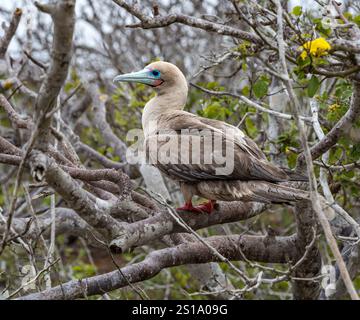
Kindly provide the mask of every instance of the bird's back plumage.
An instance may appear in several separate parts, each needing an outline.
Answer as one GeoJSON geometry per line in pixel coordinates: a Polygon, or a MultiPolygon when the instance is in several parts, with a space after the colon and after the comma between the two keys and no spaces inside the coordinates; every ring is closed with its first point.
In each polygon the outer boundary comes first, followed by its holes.
{"type": "Polygon", "coordinates": [[[247,137],[237,128],[223,122],[216,120],[202,118],[184,111],[178,110],[160,115],[158,119],[158,129],[153,132],[145,138],[145,145],[149,156],[154,155],[158,156],[167,149],[175,150],[178,149],[178,153],[174,155],[172,159],[167,158],[165,162],[159,161],[159,157],[153,162],[156,167],[173,178],[180,181],[193,182],[207,180],[262,180],[270,182],[280,182],[289,180],[288,174],[268,161],[263,153],[251,139],[247,137]],[[229,160],[234,161],[233,171],[228,174],[216,174],[215,170],[220,168],[226,164],[224,160],[226,156],[233,157],[229,160]],[[189,156],[189,163],[180,163],[184,156],[184,148],[180,148],[182,142],[189,156]],[[196,158],[198,154],[201,159],[200,163],[192,163],[192,159],[196,158]],[[211,155],[207,154],[206,145],[211,147],[211,155]],[[211,156],[209,163],[206,163],[204,156],[211,156]],[[220,146],[223,150],[216,150],[216,146],[220,146]],[[228,155],[229,151],[225,148],[233,148],[228,155]],[[150,148],[156,144],[156,150],[150,148]],[[207,139],[212,140],[210,145],[207,139]],[[197,148],[199,144],[200,139],[200,149],[197,148]],[[216,145],[216,141],[222,141],[216,145]],[[202,135],[205,131],[207,135],[202,135]],[[157,144],[151,143],[157,141],[157,144]]]}

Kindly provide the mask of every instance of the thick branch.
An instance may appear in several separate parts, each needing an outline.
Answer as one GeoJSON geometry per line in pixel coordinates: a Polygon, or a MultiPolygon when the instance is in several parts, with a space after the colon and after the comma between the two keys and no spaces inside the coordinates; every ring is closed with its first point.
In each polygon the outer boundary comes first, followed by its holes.
{"type": "Polygon", "coordinates": [[[59,193],[68,204],[73,209],[87,222],[98,231],[110,238],[114,237],[118,234],[121,227],[119,222],[118,222],[109,215],[103,213],[89,197],[85,190],[80,187],[76,181],[75,181],[55,163],[55,161],[47,157],[41,153],[32,154],[31,168],[31,172],[36,174],[35,178],[41,181],[44,176],[47,182],[55,191],[59,193]],[[42,176],[38,176],[40,173],[42,176]]]}
{"type": "MultiPolygon", "coordinates": [[[[122,235],[116,239],[112,241],[111,245],[114,250],[123,252],[132,247],[140,246],[160,238],[164,235],[181,232],[189,232],[175,221],[171,215],[166,210],[146,219],[127,225],[122,235]]],[[[194,230],[203,228],[218,224],[228,223],[248,219],[264,211],[267,205],[255,202],[230,202],[232,203],[221,202],[216,210],[209,215],[208,213],[198,213],[184,212],[181,216],[185,223],[194,230]]]]}
{"type": "MultiPolygon", "coordinates": [[[[295,216],[297,224],[297,241],[296,243],[299,255],[302,256],[316,234],[315,228],[316,224],[316,220],[312,208],[311,203],[307,201],[301,201],[296,204],[296,214],[295,216]]],[[[312,278],[318,276],[321,270],[321,256],[317,245],[314,245],[309,251],[306,257],[299,268],[296,269],[294,273],[294,277],[299,278],[312,278]]],[[[293,281],[293,291],[294,299],[309,300],[315,300],[318,298],[320,291],[320,281],[293,281]]]]}
{"type": "MultiPolygon", "coordinates": [[[[130,265],[118,270],[105,274],[81,280],[71,281],[61,285],[42,292],[28,295],[20,298],[26,300],[35,300],[74,299],[93,295],[111,291],[128,285],[128,282],[133,283],[139,282],[153,277],[165,268],[187,264],[196,264],[217,261],[218,259],[208,247],[199,242],[181,244],[181,245],[152,252],[141,262],[130,265]]],[[[291,261],[295,262],[297,258],[294,236],[286,237],[277,237],[255,236],[243,235],[242,237],[234,236],[217,236],[206,239],[207,243],[224,256],[230,260],[242,260],[245,255],[247,259],[258,261],[273,263],[285,263],[291,261]]]]}
{"type": "Polygon", "coordinates": [[[39,136],[36,142],[36,148],[43,150],[47,149],[49,142],[49,131],[51,123],[51,117],[44,117],[56,106],[56,100],[65,81],[67,76],[72,53],[72,41],[75,23],[75,0],[62,0],[50,7],[37,4],[40,10],[50,13],[54,23],[54,34],[50,66],[47,74],[40,88],[35,107],[34,123],[41,121],[39,124],[39,136]]]}

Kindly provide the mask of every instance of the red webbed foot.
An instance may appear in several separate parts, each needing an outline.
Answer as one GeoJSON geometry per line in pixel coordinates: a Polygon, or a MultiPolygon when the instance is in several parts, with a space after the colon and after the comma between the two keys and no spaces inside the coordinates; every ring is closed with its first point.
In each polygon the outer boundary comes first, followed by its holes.
{"type": "Polygon", "coordinates": [[[186,202],[185,205],[176,209],[178,211],[184,211],[200,213],[203,211],[201,211],[192,205],[192,202],[186,202]]]}

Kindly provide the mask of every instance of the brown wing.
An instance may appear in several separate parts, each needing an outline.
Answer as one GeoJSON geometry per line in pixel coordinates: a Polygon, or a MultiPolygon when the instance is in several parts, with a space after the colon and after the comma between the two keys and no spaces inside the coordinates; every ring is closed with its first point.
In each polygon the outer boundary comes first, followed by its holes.
{"type": "Polygon", "coordinates": [[[249,152],[258,159],[267,160],[266,156],[253,140],[248,137],[238,128],[224,122],[217,120],[214,119],[200,118],[202,122],[206,124],[222,130],[223,131],[227,129],[235,130],[234,131],[236,139],[237,137],[238,142],[247,145],[249,148],[249,152]]]}
{"type": "Polygon", "coordinates": [[[184,181],[192,182],[204,180],[263,180],[273,182],[285,181],[289,178],[284,171],[268,162],[263,154],[253,141],[248,138],[238,129],[219,121],[202,118],[183,111],[179,111],[163,115],[160,119],[157,130],[145,138],[145,147],[149,162],[174,179],[184,181]]]}

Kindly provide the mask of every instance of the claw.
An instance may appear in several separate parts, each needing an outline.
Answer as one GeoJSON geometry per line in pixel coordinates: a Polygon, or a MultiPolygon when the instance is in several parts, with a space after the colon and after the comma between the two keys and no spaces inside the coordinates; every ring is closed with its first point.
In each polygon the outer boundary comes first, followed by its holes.
{"type": "Polygon", "coordinates": [[[200,213],[209,213],[209,214],[213,211],[215,202],[215,200],[209,200],[208,202],[194,207],[192,204],[192,202],[189,202],[185,203],[185,205],[176,209],[178,211],[186,211],[200,213]]]}
{"type": "Polygon", "coordinates": [[[200,205],[195,207],[197,209],[201,211],[201,212],[205,212],[209,214],[213,211],[215,203],[215,200],[209,200],[209,201],[200,205]]]}

